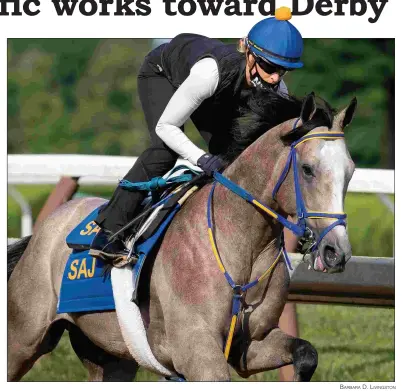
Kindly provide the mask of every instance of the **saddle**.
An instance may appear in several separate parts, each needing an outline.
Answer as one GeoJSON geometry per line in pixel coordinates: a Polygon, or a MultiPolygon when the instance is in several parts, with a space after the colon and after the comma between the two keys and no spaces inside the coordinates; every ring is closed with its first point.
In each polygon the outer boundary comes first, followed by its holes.
{"type": "MultiPolygon", "coordinates": [[[[164,178],[154,178],[151,182],[140,183],[120,182],[120,186],[130,189],[149,191],[149,195],[143,203],[143,209],[140,213],[140,218],[132,225],[130,234],[126,244],[130,250],[126,262],[113,266],[122,267],[128,264],[133,264],[133,293],[132,300],[138,304],[138,290],[141,272],[148,256],[154,248],[176,214],[188,198],[204,185],[206,179],[197,172],[186,166],[178,166],[164,178]]],[[[94,221],[104,204],[94,210],[71,231],[66,238],[66,243],[72,250],[66,265],[62,283],[58,307],[58,313],[69,312],[95,311],[115,309],[109,273],[105,273],[105,263],[89,254],[91,243],[100,228],[94,221]]]]}
{"type": "MultiPolygon", "coordinates": [[[[120,186],[128,190],[148,190],[149,194],[142,204],[142,210],[140,210],[138,216],[123,229],[130,226],[130,233],[126,242],[127,247],[131,248],[133,256],[136,252],[136,243],[143,243],[153,235],[177,205],[182,205],[188,197],[203,185],[205,181],[204,177],[187,167],[182,165],[175,168],[167,175],[167,178],[154,178],[148,182],[144,182],[132,183],[125,180],[120,181],[120,186]]],[[[74,250],[89,250],[92,241],[101,228],[94,222],[99,212],[106,204],[103,204],[92,212],[70,232],[66,238],[66,242],[69,247],[74,250]]]]}

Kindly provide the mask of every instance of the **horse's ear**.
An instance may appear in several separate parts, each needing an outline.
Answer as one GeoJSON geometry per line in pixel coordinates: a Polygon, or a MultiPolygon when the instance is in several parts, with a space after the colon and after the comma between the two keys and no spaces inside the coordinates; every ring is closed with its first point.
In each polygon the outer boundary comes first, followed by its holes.
{"type": "Polygon", "coordinates": [[[300,115],[297,121],[292,129],[284,129],[281,135],[281,139],[284,144],[288,145],[306,135],[309,130],[300,125],[312,119],[315,114],[317,109],[314,92],[312,92],[306,96],[302,104],[300,115]]]}
{"type": "Polygon", "coordinates": [[[301,119],[303,123],[311,119],[314,115],[316,111],[316,107],[315,96],[314,92],[312,92],[306,96],[303,102],[300,115],[300,119],[301,119]]]}
{"type": "Polygon", "coordinates": [[[354,97],[346,108],[341,111],[334,117],[333,124],[332,128],[336,130],[342,130],[350,124],[353,118],[356,111],[357,105],[357,101],[356,97],[354,97]]]}

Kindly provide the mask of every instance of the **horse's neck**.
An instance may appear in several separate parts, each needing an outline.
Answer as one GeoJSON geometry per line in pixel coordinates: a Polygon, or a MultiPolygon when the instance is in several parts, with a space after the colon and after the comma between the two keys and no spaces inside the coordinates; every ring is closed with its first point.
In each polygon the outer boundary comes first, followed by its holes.
{"type": "MultiPolygon", "coordinates": [[[[214,218],[217,241],[223,261],[227,264],[234,278],[240,283],[248,281],[253,273],[254,263],[264,251],[269,258],[271,253],[276,253],[278,248],[278,240],[283,228],[281,224],[223,186],[218,185],[215,191],[214,202],[214,218]]],[[[270,141],[255,143],[242,153],[227,169],[224,175],[249,192],[256,198],[275,210],[279,206],[272,199],[271,194],[279,175],[278,159],[284,150],[283,146],[270,141]]]]}

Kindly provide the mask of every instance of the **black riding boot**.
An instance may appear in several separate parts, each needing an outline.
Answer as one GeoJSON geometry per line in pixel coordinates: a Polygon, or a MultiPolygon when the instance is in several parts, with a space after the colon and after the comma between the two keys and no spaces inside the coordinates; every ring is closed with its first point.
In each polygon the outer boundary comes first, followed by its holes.
{"type": "MultiPolygon", "coordinates": [[[[101,228],[91,244],[90,254],[106,261],[119,262],[127,257],[128,251],[124,243],[126,232],[121,232],[110,242],[110,238],[113,234],[119,231],[133,219],[134,219],[140,208],[142,202],[148,193],[144,191],[132,191],[126,190],[118,186],[115,191],[111,199],[99,213],[95,221],[101,228]]],[[[138,159],[132,168],[124,178],[125,179],[132,182],[142,182],[150,180],[142,166],[140,159],[138,159]]]]}
{"type": "Polygon", "coordinates": [[[146,195],[146,192],[135,192],[122,189],[118,187],[110,201],[103,210],[101,210],[95,221],[101,228],[91,244],[90,254],[96,257],[115,264],[127,260],[128,251],[124,243],[125,235],[124,231],[120,233],[111,241],[111,236],[122,228],[134,218],[140,209],[140,206],[146,195]]]}
{"type": "MultiPolygon", "coordinates": [[[[110,259],[114,259],[114,252],[117,251],[119,256],[123,256],[125,248],[124,243],[126,232],[121,232],[111,246],[106,245],[112,233],[115,233],[120,230],[136,217],[139,212],[141,204],[144,199],[147,195],[147,191],[130,191],[117,187],[110,201],[100,212],[95,221],[102,229],[99,234],[95,237],[91,247],[95,251],[102,251],[103,255],[107,255],[110,259]]],[[[140,155],[131,169],[124,178],[124,179],[134,183],[148,181],[155,177],[164,175],[174,166],[177,156],[173,151],[169,150],[164,146],[155,146],[149,148],[140,155]]]]}

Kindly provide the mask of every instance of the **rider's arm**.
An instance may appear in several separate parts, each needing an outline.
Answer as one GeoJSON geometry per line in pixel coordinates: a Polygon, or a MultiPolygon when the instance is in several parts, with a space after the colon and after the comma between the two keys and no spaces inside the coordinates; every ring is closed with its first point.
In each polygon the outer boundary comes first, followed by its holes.
{"type": "Polygon", "coordinates": [[[199,148],[182,132],[180,128],[204,100],[212,96],[216,90],[219,80],[219,76],[217,64],[215,60],[211,58],[204,58],[196,63],[192,68],[189,75],[174,94],[170,100],[166,108],[158,122],[156,128],[156,133],[163,141],[170,148],[183,158],[196,165],[197,160],[206,152],[199,148]]]}

